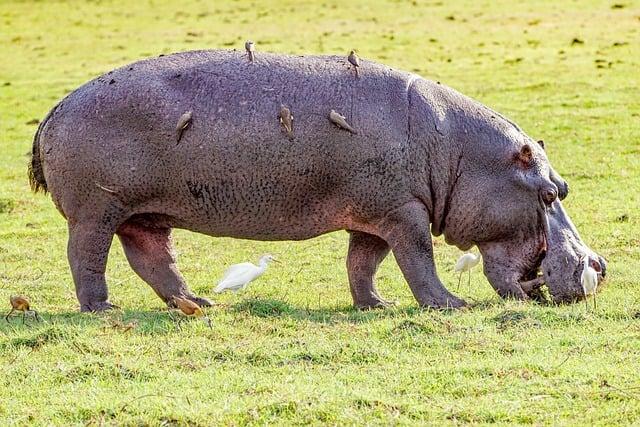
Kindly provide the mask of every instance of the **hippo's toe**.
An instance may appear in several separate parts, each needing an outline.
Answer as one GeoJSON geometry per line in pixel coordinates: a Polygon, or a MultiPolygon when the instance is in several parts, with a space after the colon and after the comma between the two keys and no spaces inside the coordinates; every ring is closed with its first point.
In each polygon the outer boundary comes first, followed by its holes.
{"type": "MultiPolygon", "coordinates": [[[[181,294],[176,296],[187,299],[196,303],[201,307],[210,307],[214,305],[214,303],[208,299],[200,297],[190,294],[185,295],[181,294]]],[[[172,298],[168,298],[166,302],[168,307],[173,308],[178,308],[172,298]]]]}
{"type": "Polygon", "coordinates": [[[119,307],[113,304],[108,301],[100,301],[102,302],[90,303],[81,305],[81,312],[92,312],[96,313],[114,309],[119,309],[119,307]]]}
{"type": "Polygon", "coordinates": [[[360,301],[354,306],[359,310],[365,311],[375,309],[382,309],[394,306],[397,303],[394,301],[388,301],[384,299],[380,298],[372,298],[365,301],[360,301]]]}

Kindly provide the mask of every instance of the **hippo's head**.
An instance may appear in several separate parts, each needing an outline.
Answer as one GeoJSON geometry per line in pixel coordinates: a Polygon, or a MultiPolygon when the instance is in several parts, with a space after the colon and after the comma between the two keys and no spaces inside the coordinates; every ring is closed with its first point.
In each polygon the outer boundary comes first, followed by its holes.
{"type": "Polygon", "coordinates": [[[581,258],[586,255],[602,280],[606,271],[606,263],[581,240],[577,231],[559,201],[568,195],[568,185],[551,167],[541,141],[537,142],[527,136],[516,126],[500,117],[490,131],[481,132],[476,135],[478,143],[463,145],[457,174],[452,181],[450,199],[443,229],[447,241],[465,250],[475,244],[483,255],[484,273],[491,284],[502,297],[525,298],[545,282],[554,302],[570,302],[584,298],[580,278],[582,271],[581,258]]]}

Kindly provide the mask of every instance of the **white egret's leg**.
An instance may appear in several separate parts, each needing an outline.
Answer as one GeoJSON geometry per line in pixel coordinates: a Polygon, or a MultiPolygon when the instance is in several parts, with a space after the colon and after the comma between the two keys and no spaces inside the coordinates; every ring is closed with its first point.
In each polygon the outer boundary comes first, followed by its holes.
{"type": "Polygon", "coordinates": [[[585,302],[585,308],[588,313],[588,297],[585,290],[583,290],[585,302]]]}

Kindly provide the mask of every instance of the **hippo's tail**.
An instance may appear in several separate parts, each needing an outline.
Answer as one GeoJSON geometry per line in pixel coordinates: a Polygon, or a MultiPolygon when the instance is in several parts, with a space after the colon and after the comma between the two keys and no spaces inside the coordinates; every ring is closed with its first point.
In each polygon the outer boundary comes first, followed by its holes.
{"type": "Polygon", "coordinates": [[[43,165],[40,152],[40,139],[41,133],[52,114],[55,108],[49,112],[45,118],[40,124],[34,136],[32,148],[31,162],[30,163],[28,169],[29,180],[31,189],[36,193],[42,190],[46,194],[48,190],[46,179],[45,180],[43,165]]]}

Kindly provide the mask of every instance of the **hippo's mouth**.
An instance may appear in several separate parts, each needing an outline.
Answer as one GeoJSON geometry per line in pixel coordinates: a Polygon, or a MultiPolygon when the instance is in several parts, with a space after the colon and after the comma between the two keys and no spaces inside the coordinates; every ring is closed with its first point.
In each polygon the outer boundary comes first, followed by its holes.
{"type": "Polygon", "coordinates": [[[542,250],[539,255],[533,267],[525,272],[519,280],[519,284],[523,291],[531,298],[537,298],[540,293],[540,289],[545,285],[545,278],[542,267],[542,263],[546,255],[546,250],[542,250]]]}
{"type": "Polygon", "coordinates": [[[540,290],[545,283],[544,275],[542,265],[547,254],[548,244],[547,234],[548,232],[548,223],[546,219],[547,212],[544,203],[540,200],[542,209],[538,211],[539,225],[539,232],[540,240],[538,253],[536,258],[531,267],[524,272],[518,281],[519,284],[525,294],[532,298],[540,296],[540,290]]]}

